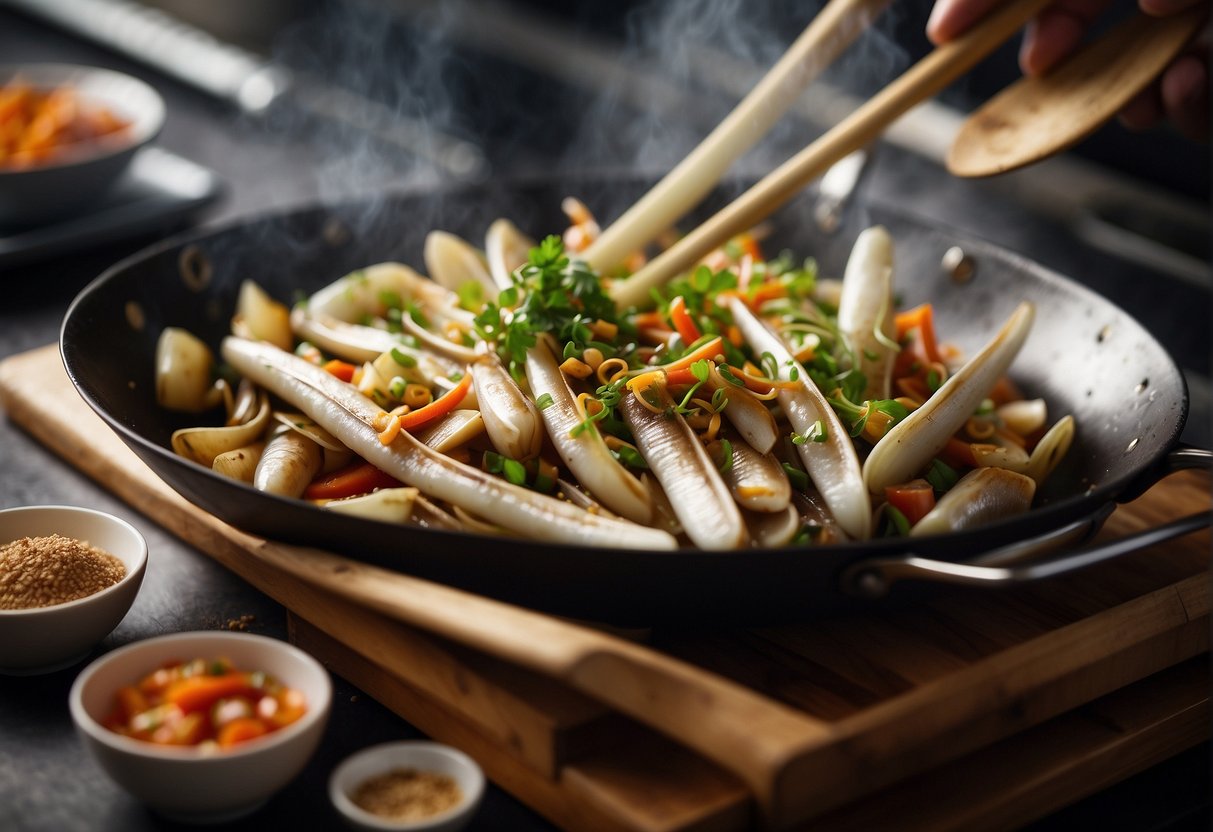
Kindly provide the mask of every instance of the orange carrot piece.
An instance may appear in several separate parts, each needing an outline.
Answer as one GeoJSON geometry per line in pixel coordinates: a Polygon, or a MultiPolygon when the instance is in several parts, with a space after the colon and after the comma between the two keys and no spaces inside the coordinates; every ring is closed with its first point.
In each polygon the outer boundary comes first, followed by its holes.
{"type": "Polygon", "coordinates": [[[305,490],[303,497],[310,500],[337,499],[369,493],[379,488],[399,487],[402,483],[367,462],[357,462],[351,465],[315,479],[305,490]]]}
{"type": "Polygon", "coordinates": [[[355,372],[358,368],[354,365],[339,359],[331,359],[323,365],[323,369],[332,375],[341,380],[348,383],[352,381],[355,372]]]}
{"type": "Polygon", "coordinates": [[[633,321],[635,325],[638,329],[669,329],[669,326],[660,312],[654,310],[640,313],[634,316],[633,321]]]}
{"type": "Polygon", "coordinates": [[[702,333],[687,310],[685,298],[677,295],[670,303],[669,310],[672,324],[685,344],[689,345],[702,338],[702,333]]]}
{"type": "Polygon", "coordinates": [[[221,727],[217,739],[220,748],[229,748],[243,742],[265,735],[269,730],[263,722],[253,717],[241,717],[232,720],[221,727]]]}
{"type": "Polygon", "coordinates": [[[133,716],[147,710],[149,706],[147,699],[138,688],[131,686],[124,686],[118,690],[116,698],[120,717],[118,721],[126,725],[133,716]]]}
{"type": "Polygon", "coordinates": [[[970,443],[951,437],[940,453],[939,458],[948,465],[957,468],[971,468],[976,467],[977,463],[970,443]]]}
{"type": "Polygon", "coordinates": [[[684,386],[694,384],[697,380],[689,367],[666,372],[666,384],[673,386],[684,386]]]}
{"type": "Polygon", "coordinates": [[[257,689],[250,684],[247,673],[227,673],[219,676],[201,675],[187,677],[171,684],[166,692],[165,701],[176,705],[184,712],[189,713],[206,709],[219,699],[233,696],[257,694],[257,689]]]}
{"type": "Polygon", "coordinates": [[[929,303],[925,303],[919,306],[895,316],[895,323],[899,342],[911,330],[917,330],[919,341],[922,347],[923,353],[928,361],[942,363],[942,358],[938,350],[933,321],[933,306],[929,303]]]}
{"type": "Polygon", "coordinates": [[[411,430],[421,426],[456,409],[466,396],[472,385],[472,376],[470,372],[465,372],[456,387],[429,404],[405,414],[400,417],[400,427],[404,430],[411,430]]]}
{"type": "Polygon", "coordinates": [[[762,262],[764,258],[758,241],[749,233],[743,233],[739,238],[740,245],[743,251],[757,262],[762,262]]]}
{"type": "Polygon", "coordinates": [[[913,526],[934,508],[936,502],[933,487],[924,479],[916,479],[906,483],[885,487],[886,498],[890,505],[899,510],[913,526]]]}
{"type": "Polygon", "coordinates": [[[673,370],[688,368],[697,361],[703,359],[714,360],[719,356],[723,356],[723,341],[721,337],[717,336],[711,340],[678,359],[665,365],[652,368],[664,370],[668,373],[673,370]]]}

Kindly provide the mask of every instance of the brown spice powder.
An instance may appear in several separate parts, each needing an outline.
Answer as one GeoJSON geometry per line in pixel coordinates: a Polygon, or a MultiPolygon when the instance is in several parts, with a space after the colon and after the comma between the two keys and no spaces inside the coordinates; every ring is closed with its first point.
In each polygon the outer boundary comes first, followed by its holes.
{"type": "Polygon", "coordinates": [[[64,603],[86,597],[114,585],[126,575],[125,563],[113,555],[86,542],[55,534],[48,536],[22,538],[0,547],[0,609],[11,610],[45,607],[64,603]]]}
{"type": "Polygon", "coordinates": [[[380,817],[403,821],[420,819],[441,813],[455,806],[463,796],[457,783],[447,775],[411,769],[395,769],[384,774],[373,777],[360,784],[351,797],[352,801],[363,810],[380,817]]]}

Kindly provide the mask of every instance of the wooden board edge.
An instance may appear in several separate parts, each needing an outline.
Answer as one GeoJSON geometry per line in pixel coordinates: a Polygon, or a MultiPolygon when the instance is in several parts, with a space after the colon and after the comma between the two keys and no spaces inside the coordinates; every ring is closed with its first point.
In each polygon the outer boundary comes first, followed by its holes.
{"type": "Polygon", "coordinates": [[[902,832],[966,832],[973,829],[994,830],[1019,828],[1130,777],[1210,738],[1209,655],[1195,657],[964,757],[905,780],[889,788],[815,819],[810,828],[820,832],[875,828],[882,817],[895,816],[902,832]]]}
{"type": "Polygon", "coordinates": [[[753,805],[743,785],[726,772],[636,725],[631,731],[646,734],[659,751],[639,760],[630,759],[621,745],[608,748],[595,760],[567,765],[557,778],[545,777],[519,761],[445,705],[395,677],[296,614],[292,616],[292,641],[339,675],[436,740],[459,747],[478,761],[490,779],[562,828],[597,832],[724,832],[749,828],[753,805]],[[635,777],[646,779],[652,788],[632,805],[620,799],[637,780],[620,783],[604,773],[630,769],[635,777]],[[711,799],[700,804],[679,789],[717,790],[711,799]],[[673,787],[661,782],[660,774],[680,770],[685,777],[673,787]],[[672,812],[671,803],[681,804],[672,812]]]}

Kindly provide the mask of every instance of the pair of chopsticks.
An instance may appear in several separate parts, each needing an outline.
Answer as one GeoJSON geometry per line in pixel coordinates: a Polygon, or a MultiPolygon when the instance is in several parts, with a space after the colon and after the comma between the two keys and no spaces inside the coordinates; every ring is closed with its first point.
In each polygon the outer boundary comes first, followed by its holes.
{"type": "MultiPolygon", "coordinates": [[[[714,249],[763,220],[840,159],[874,141],[890,123],[917,104],[941,91],[1010,37],[1052,0],[1011,0],[956,40],[936,48],[833,128],[817,139],[630,277],[613,283],[609,292],[619,308],[648,303],[651,290],[684,271],[714,249]]],[[[631,252],[641,249],[683,216],[716,186],[730,165],[773,127],[809,83],[847,48],[889,1],[885,0],[831,0],[762,80],[700,145],[603,233],[582,255],[597,271],[611,271],[631,252]]]]}

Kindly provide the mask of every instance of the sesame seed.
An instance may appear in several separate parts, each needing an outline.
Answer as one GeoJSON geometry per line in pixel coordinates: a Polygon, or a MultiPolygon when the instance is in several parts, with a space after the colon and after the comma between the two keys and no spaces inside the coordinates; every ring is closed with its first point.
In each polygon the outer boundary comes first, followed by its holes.
{"type": "Polygon", "coordinates": [[[92,595],[119,582],[126,574],[125,564],[115,556],[84,541],[55,534],[48,536],[21,538],[0,547],[0,609],[8,610],[29,609],[57,605],[92,595]]]}

